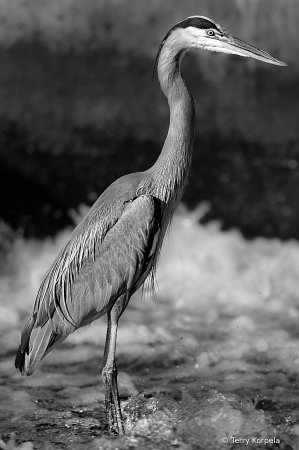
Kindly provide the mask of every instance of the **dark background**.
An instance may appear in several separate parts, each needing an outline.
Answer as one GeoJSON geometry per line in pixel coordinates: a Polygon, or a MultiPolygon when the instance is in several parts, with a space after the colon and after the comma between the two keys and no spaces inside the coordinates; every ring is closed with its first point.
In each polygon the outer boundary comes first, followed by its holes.
{"type": "Polygon", "coordinates": [[[224,228],[238,227],[247,238],[260,235],[285,239],[299,236],[298,218],[299,177],[298,158],[299,154],[298,125],[299,108],[298,51],[297,27],[299,16],[297,0],[231,0],[181,1],[131,0],[113,1],[73,0],[66,3],[53,0],[21,0],[13,5],[7,0],[0,12],[0,171],[2,233],[10,233],[11,228],[26,236],[42,237],[55,234],[58,230],[72,224],[70,211],[82,203],[90,205],[109,184],[124,174],[146,169],[155,161],[163,144],[168,124],[168,106],[156,80],[151,80],[155,55],[160,42],[171,25],[189,15],[200,14],[208,16],[225,26],[230,33],[271,53],[289,64],[286,69],[243,58],[193,51],[184,58],[183,71],[195,99],[197,114],[197,134],[190,182],[183,200],[190,208],[207,199],[212,207],[203,220],[220,219],[224,228]]]}

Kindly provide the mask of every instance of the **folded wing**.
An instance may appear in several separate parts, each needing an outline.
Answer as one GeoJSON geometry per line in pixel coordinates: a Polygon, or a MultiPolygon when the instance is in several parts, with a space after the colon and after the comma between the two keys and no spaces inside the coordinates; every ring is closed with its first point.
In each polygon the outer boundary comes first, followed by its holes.
{"type": "Polygon", "coordinates": [[[22,373],[31,374],[40,360],[52,349],[54,344],[65,339],[68,335],[80,327],[88,324],[104,314],[110,309],[118,297],[125,293],[133,294],[141,285],[154,266],[158,250],[158,239],[161,223],[160,200],[148,195],[142,195],[123,203],[119,213],[113,216],[111,222],[100,217],[96,211],[82,222],[72,235],[69,242],[60,253],[47,273],[38,293],[34,308],[33,314],[24,328],[16,360],[16,366],[22,373]]]}

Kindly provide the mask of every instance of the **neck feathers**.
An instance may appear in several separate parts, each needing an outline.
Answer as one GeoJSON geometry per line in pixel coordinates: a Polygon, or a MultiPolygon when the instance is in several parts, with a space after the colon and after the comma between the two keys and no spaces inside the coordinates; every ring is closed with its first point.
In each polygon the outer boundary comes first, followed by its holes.
{"type": "Polygon", "coordinates": [[[181,61],[186,49],[182,44],[179,33],[173,32],[168,37],[162,47],[159,55],[158,64],[158,76],[161,88],[164,94],[167,98],[170,110],[170,121],[168,133],[161,153],[158,159],[152,168],[147,172],[150,174],[151,184],[154,191],[153,194],[174,208],[179,201],[183,193],[186,183],[189,171],[193,148],[195,119],[194,105],[193,100],[181,75],[180,68],[181,61]]]}

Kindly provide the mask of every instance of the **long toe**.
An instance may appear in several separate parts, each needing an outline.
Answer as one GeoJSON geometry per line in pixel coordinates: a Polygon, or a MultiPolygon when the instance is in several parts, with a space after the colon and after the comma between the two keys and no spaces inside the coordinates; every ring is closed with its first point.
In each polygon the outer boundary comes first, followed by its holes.
{"type": "Polygon", "coordinates": [[[106,414],[107,412],[107,420],[109,428],[110,433],[116,433],[120,435],[126,434],[125,433],[123,421],[121,414],[121,411],[118,403],[117,405],[110,403],[109,406],[105,407],[107,408],[106,414]]]}

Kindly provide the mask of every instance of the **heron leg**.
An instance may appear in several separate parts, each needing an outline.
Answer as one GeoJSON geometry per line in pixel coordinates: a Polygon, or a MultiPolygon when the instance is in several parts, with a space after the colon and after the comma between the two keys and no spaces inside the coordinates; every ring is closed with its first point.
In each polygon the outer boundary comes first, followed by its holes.
{"type": "Polygon", "coordinates": [[[124,298],[120,297],[115,303],[111,310],[107,314],[108,318],[108,322],[105,346],[103,364],[102,374],[105,391],[105,402],[107,418],[110,431],[115,431],[120,435],[124,434],[124,428],[120,405],[117,381],[117,370],[115,360],[116,342],[117,336],[118,320],[125,308],[127,303],[124,298]]]}

